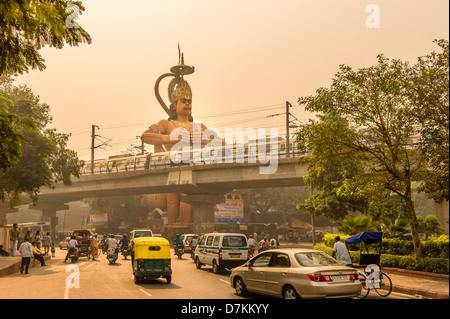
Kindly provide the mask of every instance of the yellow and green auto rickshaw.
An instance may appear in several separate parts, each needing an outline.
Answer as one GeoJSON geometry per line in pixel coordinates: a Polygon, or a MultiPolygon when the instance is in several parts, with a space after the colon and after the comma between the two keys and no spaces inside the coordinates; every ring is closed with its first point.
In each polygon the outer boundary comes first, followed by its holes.
{"type": "Polygon", "coordinates": [[[168,284],[171,282],[172,273],[171,264],[171,254],[169,241],[167,239],[159,237],[141,237],[133,239],[132,247],[132,260],[133,274],[135,283],[139,283],[143,279],[154,279],[162,277],[166,279],[168,284]]]}

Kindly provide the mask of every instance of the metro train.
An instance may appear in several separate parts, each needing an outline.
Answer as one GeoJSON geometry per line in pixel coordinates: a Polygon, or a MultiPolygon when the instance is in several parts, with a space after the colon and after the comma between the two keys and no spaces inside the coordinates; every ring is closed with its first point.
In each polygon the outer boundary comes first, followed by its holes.
{"type": "MultiPolygon", "coordinates": [[[[102,159],[94,160],[94,174],[98,174],[153,169],[164,168],[182,165],[204,165],[214,163],[255,163],[259,160],[264,159],[269,159],[273,156],[275,149],[277,158],[283,158],[287,156],[286,147],[286,141],[280,141],[271,146],[270,143],[265,144],[265,149],[258,146],[258,143],[253,144],[233,145],[221,146],[221,152],[217,152],[217,157],[213,148],[206,152],[202,149],[191,149],[189,153],[189,160],[182,160],[181,153],[176,153],[176,156],[171,159],[171,152],[167,152],[153,153],[141,155],[130,155],[112,156],[107,159],[102,159]]],[[[289,156],[294,157],[299,156],[298,146],[296,142],[289,142],[289,156]]],[[[92,162],[87,161],[81,170],[81,175],[88,175],[92,174],[91,169],[92,162]]]]}

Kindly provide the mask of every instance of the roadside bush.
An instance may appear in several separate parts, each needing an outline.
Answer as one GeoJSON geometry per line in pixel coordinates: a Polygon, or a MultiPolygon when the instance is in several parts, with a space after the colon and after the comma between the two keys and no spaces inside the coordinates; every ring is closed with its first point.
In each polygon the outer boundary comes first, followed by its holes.
{"type": "MultiPolygon", "coordinates": [[[[380,260],[380,266],[389,267],[419,271],[443,274],[449,274],[449,260],[442,258],[430,258],[426,257],[418,258],[417,259],[412,256],[399,256],[387,254],[382,254],[380,260]]],[[[315,246],[314,245],[314,249],[322,251],[332,256],[332,248],[319,244],[315,246]]],[[[354,263],[359,263],[359,252],[354,251],[350,251],[350,254],[354,263]]]]}
{"type": "MultiPolygon", "coordinates": [[[[431,237],[427,240],[421,242],[423,254],[423,257],[436,258],[449,258],[449,235],[442,235],[439,237],[431,237]]],[[[385,254],[401,256],[413,256],[414,252],[413,242],[410,240],[404,240],[392,238],[387,238],[382,240],[382,254],[385,254]]],[[[328,247],[332,248],[334,245],[334,238],[339,235],[342,241],[351,236],[343,234],[326,234],[323,239],[323,243],[328,247]]],[[[359,249],[359,244],[348,245],[349,251],[355,251],[359,249]]]]}

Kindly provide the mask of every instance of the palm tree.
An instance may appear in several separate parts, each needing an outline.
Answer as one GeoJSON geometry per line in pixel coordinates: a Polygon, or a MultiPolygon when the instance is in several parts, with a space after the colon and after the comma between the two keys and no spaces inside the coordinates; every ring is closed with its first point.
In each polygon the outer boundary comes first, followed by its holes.
{"type": "Polygon", "coordinates": [[[399,215],[395,220],[391,217],[382,217],[379,224],[377,228],[382,231],[385,237],[390,238],[401,238],[410,231],[409,228],[409,222],[406,218],[399,215]]]}
{"type": "Polygon", "coordinates": [[[342,222],[341,227],[337,228],[342,232],[349,235],[353,235],[357,234],[361,232],[368,231],[372,229],[372,217],[368,216],[364,216],[362,215],[355,217],[348,215],[347,215],[342,222]]]}

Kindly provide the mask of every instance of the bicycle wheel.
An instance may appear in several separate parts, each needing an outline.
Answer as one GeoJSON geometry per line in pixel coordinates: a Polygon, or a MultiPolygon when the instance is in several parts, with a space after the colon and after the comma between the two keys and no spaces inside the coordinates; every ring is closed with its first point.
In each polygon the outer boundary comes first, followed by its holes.
{"type": "Polygon", "coordinates": [[[380,281],[379,286],[378,288],[374,287],[376,291],[380,296],[385,297],[386,297],[391,293],[392,289],[392,282],[388,274],[384,272],[380,272],[380,281]]]}
{"type": "Polygon", "coordinates": [[[358,278],[360,281],[362,286],[360,294],[356,297],[360,299],[366,298],[370,291],[370,288],[368,288],[367,283],[366,281],[367,277],[363,272],[358,271],[358,278]]]}

